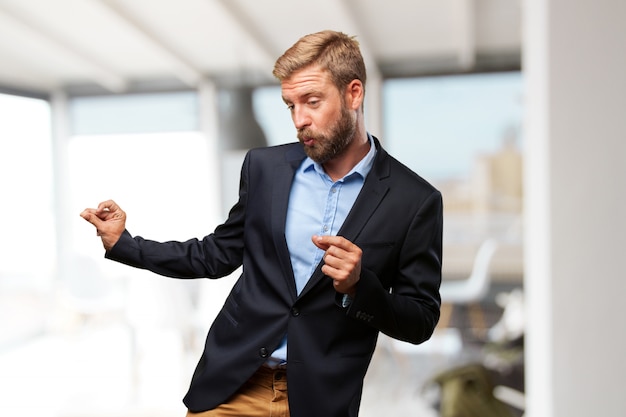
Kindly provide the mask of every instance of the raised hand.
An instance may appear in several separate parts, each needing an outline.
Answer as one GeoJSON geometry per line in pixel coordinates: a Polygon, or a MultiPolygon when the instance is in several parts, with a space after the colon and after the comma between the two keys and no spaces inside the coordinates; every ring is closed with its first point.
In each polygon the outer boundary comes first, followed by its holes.
{"type": "Polygon", "coordinates": [[[324,264],[321,271],[327,276],[333,280],[334,287],[337,292],[354,296],[356,292],[356,285],[360,279],[362,250],[356,245],[341,236],[329,236],[327,235],[321,236],[316,235],[312,237],[313,243],[319,248],[325,251],[324,258],[324,264]]]}
{"type": "Polygon", "coordinates": [[[112,200],[108,200],[100,203],[96,209],[90,208],[85,209],[80,215],[87,221],[95,226],[97,231],[97,235],[101,238],[105,250],[109,251],[119,239],[125,229],[126,213],[112,200]]]}

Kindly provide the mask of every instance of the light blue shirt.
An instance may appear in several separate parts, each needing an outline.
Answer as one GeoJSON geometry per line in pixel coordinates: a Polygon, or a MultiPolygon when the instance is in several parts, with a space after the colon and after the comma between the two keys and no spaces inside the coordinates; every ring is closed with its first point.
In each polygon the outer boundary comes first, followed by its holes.
{"type": "MultiPolygon", "coordinates": [[[[370,149],[364,158],[347,174],[342,178],[334,182],[324,171],[323,167],[308,157],[304,160],[296,172],[290,193],[286,222],[285,234],[298,294],[302,291],[311,276],[324,255],[324,251],[316,247],[311,240],[313,235],[336,235],[345,220],[355,201],[372,166],[376,151],[373,139],[368,134],[370,149]]],[[[286,362],[286,339],[272,355],[271,363],[277,364],[286,362]]]]}

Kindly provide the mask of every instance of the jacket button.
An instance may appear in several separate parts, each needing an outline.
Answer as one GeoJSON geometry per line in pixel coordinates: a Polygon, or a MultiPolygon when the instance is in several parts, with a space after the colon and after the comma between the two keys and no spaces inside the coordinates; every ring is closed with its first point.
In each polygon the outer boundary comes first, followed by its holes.
{"type": "Polygon", "coordinates": [[[263,358],[267,358],[269,355],[268,350],[264,347],[262,347],[259,351],[259,355],[263,358]]]}
{"type": "Polygon", "coordinates": [[[293,308],[291,312],[292,314],[292,316],[297,317],[300,315],[300,310],[297,308],[293,308]]]}

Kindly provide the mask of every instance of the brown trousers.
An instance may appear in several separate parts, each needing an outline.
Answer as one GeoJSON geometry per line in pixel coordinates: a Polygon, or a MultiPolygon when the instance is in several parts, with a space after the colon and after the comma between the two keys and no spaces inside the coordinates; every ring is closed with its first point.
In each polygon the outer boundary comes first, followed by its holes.
{"type": "Polygon", "coordinates": [[[273,369],[265,367],[261,367],[229,400],[214,409],[202,412],[196,413],[188,411],[187,417],[287,417],[290,416],[287,398],[287,390],[286,371],[282,369],[273,369]]]}

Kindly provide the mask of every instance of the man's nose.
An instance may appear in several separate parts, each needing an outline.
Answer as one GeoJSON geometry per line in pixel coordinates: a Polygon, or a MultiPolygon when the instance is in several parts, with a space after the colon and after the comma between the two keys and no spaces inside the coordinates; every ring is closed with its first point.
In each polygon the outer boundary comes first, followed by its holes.
{"type": "Polygon", "coordinates": [[[306,110],[297,107],[293,109],[292,117],[295,127],[299,130],[308,126],[311,124],[311,120],[310,116],[306,110]]]}

